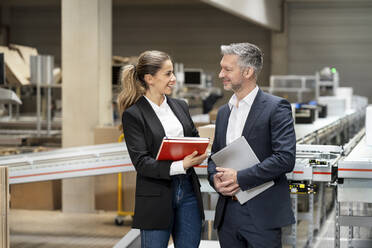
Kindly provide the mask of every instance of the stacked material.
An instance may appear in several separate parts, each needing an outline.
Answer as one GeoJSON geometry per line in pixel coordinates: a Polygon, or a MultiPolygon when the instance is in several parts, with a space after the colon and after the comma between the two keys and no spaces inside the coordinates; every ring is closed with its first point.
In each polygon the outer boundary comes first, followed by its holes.
{"type": "MultiPolygon", "coordinates": [[[[38,55],[37,49],[32,47],[23,46],[14,44],[10,44],[9,47],[0,46],[0,53],[4,54],[6,77],[7,83],[11,85],[21,86],[30,84],[31,74],[31,57],[34,57],[38,55]]],[[[49,71],[51,70],[53,74],[49,76],[54,78],[53,83],[61,83],[61,76],[62,76],[60,68],[54,68],[54,62],[49,64],[53,66],[49,71]]],[[[52,56],[43,56],[50,60],[52,56]]]]}
{"type": "Polygon", "coordinates": [[[366,141],[367,145],[368,145],[372,146],[372,105],[369,105],[366,109],[366,141]]]}
{"type": "Polygon", "coordinates": [[[0,247],[3,248],[8,248],[9,246],[9,229],[8,222],[9,202],[9,194],[8,173],[8,168],[6,167],[0,167],[0,247]]]}
{"type": "Polygon", "coordinates": [[[327,108],[328,116],[339,116],[344,114],[346,110],[346,100],[345,98],[341,98],[334,96],[322,96],[318,98],[318,103],[323,105],[327,105],[327,108]]]}
{"type": "Polygon", "coordinates": [[[6,80],[7,80],[9,84],[18,85],[25,85],[30,84],[29,80],[30,74],[29,66],[26,63],[17,50],[12,50],[6,47],[2,46],[0,46],[0,53],[4,53],[6,76],[6,80]]]}

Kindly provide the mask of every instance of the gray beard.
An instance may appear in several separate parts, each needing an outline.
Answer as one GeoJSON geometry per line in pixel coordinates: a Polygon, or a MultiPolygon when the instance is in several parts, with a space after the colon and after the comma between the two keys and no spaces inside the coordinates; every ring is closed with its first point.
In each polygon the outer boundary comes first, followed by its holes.
{"type": "Polygon", "coordinates": [[[238,83],[240,84],[231,84],[231,88],[233,92],[236,92],[240,90],[242,86],[242,83],[238,83]]]}

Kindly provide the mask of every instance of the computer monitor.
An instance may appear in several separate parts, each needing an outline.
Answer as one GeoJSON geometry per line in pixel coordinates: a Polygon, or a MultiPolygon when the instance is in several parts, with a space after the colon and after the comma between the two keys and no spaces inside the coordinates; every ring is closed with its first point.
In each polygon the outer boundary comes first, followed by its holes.
{"type": "Polygon", "coordinates": [[[189,69],[185,68],[184,71],[184,86],[189,87],[205,87],[205,77],[202,69],[189,69]]]}

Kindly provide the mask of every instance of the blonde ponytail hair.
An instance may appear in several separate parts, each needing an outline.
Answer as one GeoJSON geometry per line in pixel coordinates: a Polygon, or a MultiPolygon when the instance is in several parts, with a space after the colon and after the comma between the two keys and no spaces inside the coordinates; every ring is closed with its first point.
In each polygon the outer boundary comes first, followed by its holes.
{"type": "Polygon", "coordinates": [[[117,98],[118,107],[121,114],[128,108],[136,102],[145,93],[148,88],[147,84],[144,78],[146,74],[155,75],[162,67],[165,61],[171,60],[170,56],[166,53],[159,51],[154,50],[150,51],[145,51],[139,56],[137,65],[128,65],[123,68],[121,72],[120,79],[122,87],[122,91],[120,93],[117,98]]]}
{"type": "Polygon", "coordinates": [[[134,65],[128,65],[124,67],[123,67],[120,74],[120,78],[122,89],[120,93],[117,98],[119,113],[122,113],[128,108],[132,105],[145,93],[146,89],[145,85],[144,85],[138,81],[136,73],[136,69],[134,65]]]}

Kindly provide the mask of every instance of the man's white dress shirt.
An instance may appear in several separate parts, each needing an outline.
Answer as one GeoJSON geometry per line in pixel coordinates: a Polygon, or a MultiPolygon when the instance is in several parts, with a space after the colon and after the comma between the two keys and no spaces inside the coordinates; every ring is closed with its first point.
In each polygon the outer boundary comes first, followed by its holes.
{"type": "Polygon", "coordinates": [[[245,97],[239,102],[235,94],[231,97],[228,104],[231,111],[228,123],[227,131],[226,136],[226,145],[228,145],[238,138],[242,136],[242,133],[248,116],[252,105],[256,96],[258,92],[258,85],[245,97]]]}

